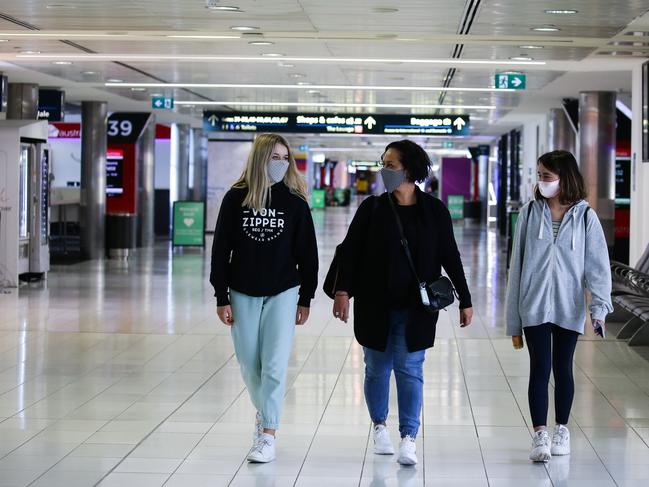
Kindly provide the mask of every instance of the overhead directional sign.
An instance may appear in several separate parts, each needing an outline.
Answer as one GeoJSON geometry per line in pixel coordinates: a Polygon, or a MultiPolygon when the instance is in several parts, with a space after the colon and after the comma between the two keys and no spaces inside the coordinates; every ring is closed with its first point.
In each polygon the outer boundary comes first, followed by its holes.
{"type": "Polygon", "coordinates": [[[509,73],[507,74],[495,74],[495,87],[498,89],[505,89],[526,90],[526,74],[515,74],[509,73]]]}
{"type": "Polygon", "coordinates": [[[174,98],[158,97],[152,97],[152,108],[157,109],[174,109],[174,98]]]}
{"type": "Polygon", "coordinates": [[[321,133],[344,134],[432,135],[457,136],[469,135],[469,115],[413,115],[304,113],[229,112],[205,111],[203,117],[205,131],[248,132],[321,133]]]}

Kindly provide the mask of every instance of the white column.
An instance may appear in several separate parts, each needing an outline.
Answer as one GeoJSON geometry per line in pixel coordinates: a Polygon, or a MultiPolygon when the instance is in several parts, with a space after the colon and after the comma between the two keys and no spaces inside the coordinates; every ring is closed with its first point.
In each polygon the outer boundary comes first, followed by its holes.
{"type": "MultiPolygon", "coordinates": [[[[630,243],[630,265],[635,265],[649,243],[649,161],[642,162],[642,100],[643,96],[642,75],[642,65],[640,61],[637,66],[633,68],[632,79],[632,167],[631,200],[630,243]]],[[[645,91],[649,88],[645,86],[645,91]]]]}

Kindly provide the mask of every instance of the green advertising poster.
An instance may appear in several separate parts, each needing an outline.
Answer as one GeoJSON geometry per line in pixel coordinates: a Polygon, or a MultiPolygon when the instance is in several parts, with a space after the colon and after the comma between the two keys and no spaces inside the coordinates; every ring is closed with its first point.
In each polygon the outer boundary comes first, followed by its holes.
{"type": "Polygon", "coordinates": [[[173,207],[173,220],[172,243],[175,246],[205,246],[205,234],[204,230],[205,226],[205,203],[193,201],[175,201],[173,207]]]}
{"type": "Polygon", "coordinates": [[[312,196],[311,200],[312,204],[312,208],[325,208],[325,204],[326,194],[325,190],[321,189],[313,189],[312,192],[312,196]]]}
{"type": "Polygon", "coordinates": [[[464,219],[464,195],[448,195],[448,208],[452,219],[464,219]]]}

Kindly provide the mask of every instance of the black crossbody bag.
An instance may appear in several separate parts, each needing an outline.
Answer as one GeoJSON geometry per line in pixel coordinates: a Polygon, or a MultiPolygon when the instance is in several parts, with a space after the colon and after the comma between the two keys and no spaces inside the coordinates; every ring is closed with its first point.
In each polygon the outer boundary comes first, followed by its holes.
{"type": "Polygon", "coordinates": [[[425,309],[431,314],[435,315],[441,310],[451,305],[455,300],[457,293],[450,280],[445,276],[441,276],[430,284],[420,279],[416,270],[405,234],[403,228],[402,223],[391,196],[389,196],[390,205],[395,216],[400,236],[400,241],[405,253],[410,267],[419,287],[420,300],[425,309]]]}

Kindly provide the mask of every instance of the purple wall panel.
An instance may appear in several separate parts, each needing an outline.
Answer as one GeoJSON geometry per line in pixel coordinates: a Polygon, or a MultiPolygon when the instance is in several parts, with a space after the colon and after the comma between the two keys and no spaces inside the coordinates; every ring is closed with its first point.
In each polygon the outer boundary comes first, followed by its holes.
{"type": "Polygon", "coordinates": [[[446,157],[442,158],[441,169],[441,180],[440,185],[442,201],[447,205],[447,196],[451,194],[465,195],[465,200],[469,200],[471,195],[471,159],[467,158],[460,158],[446,157]]]}

